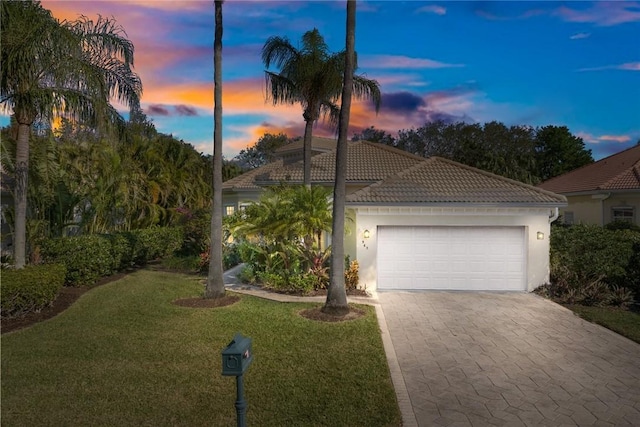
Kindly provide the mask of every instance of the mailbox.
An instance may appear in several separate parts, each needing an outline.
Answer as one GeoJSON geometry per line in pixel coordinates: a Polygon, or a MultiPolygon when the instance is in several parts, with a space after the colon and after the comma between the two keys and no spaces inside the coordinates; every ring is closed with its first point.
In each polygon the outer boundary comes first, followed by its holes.
{"type": "Polygon", "coordinates": [[[222,350],[222,375],[231,376],[242,376],[253,360],[252,346],[252,342],[251,338],[242,336],[240,333],[237,333],[225,349],[222,350]]]}

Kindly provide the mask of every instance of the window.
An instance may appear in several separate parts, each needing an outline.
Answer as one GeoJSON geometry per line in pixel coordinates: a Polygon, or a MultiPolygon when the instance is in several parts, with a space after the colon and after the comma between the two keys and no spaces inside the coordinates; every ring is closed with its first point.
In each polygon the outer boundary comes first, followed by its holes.
{"type": "Polygon", "coordinates": [[[612,221],[624,221],[632,223],[634,222],[634,207],[612,207],[612,221]]]}
{"type": "Polygon", "coordinates": [[[234,214],[235,212],[235,206],[233,205],[229,205],[225,206],[225,215],[229,216],[234,214]]]}
{"type": "Polygon", "coordinates": [[[574,223],[574,213],[571,211],[565,211],[563,214],[563,223],[569,225],[575,224],[574,223]]]}

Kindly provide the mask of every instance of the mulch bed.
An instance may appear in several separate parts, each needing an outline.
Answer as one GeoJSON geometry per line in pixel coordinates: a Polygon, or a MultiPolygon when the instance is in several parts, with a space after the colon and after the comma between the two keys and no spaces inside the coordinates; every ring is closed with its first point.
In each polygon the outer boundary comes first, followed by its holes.
{"type": "Polygon", "coordinates": [[[121,279],[129,273],[124,272],[112,275],[101,279],[95,284],[91,286],[71,287],[63,287],[58,296],[54,301],[52,305],[43,309],[39,312],[32,312],[18,318],[1,319],[1,333],[4,334],[16,330],[28,327],[34,324],[54,317],[64,311],[69,307],[82,295],[88,291],[97,287],[121,279]]]}
{"type": "Polygon", "coordinates": [[[322,312],[322,307],[317,307],[309,309],[301,310],[299,313],[301,316],[311,320],[326,322],[339,322],[353,320],[357,319],[363,316],[366,313],[362,310],[357,308],[351,307],[349,312],[344,315],[340,316],[326,313],[322,312]]]}
{"type": "MultiPolygon", "coordinates": [[[[32,312],[18,318],[0,319],[0,330],[2,334],[21,329],[54,317],[67,309],[82,295],[86,292],[97,287],[120,279],[126,276],[130,272],[122,272],[101,279],[95,284],[91,286],[71,287],[63,287],[58,296],[54,301],[52,305],[43,309],[39,312],[32,312]]],[[[228,295],[218,299],[192,298],[176,300],[172,303],[179,306],[194,308],[211,308],[229,306],[241,299],[237,296],[228,295]]],[[[331,322],[350,320],[361,317],[364,313],[360,310],[352,308],[349,313],[344,316],[335,316],[321,312],[320,307],[301,311],[300,315],[312,320],[331,322]]],[[[291,295],[304,296],[323,296],[327,295],[327,290],[318,290],[307,294],[297,293],[287,293],[291,295]]],[[[369,296],[366,291],[359,289],[346,291],[348,296],[369,296]]]]}

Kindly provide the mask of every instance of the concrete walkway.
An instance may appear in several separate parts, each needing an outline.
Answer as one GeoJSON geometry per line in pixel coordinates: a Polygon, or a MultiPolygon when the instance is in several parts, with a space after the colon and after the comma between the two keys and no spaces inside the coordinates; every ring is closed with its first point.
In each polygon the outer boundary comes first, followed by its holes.
{"type": "Polygon", "coordinates": [[[402,378],[394,377],[394,384],[404,382],[411,404],[402,406],[404,425],[432,426],[539,425],[577,425],[581,426],[640,425],[640,345],[599,326],[584,321],[568,310],[538,296],[522,293],[432,292],[380,292],[378,296],[391,339],[395,358],[400,367],[402,378]]]}
{"type": "MultiPolygon", "coordinates": [[[[403,426],[527,426],[536,425],[555,426],[568,425],[589,426],[640,425],[640,345],[604,328],[582,320],[567,309],[533,294],[480,292],[432,292],[381,292],[369,298],[349,298],[349,302],[368,304],[375,306],[389,368],[403,419],[403,426]]],[[[240,267],[225,272],[225,282],[229,290],[284,302],[324,302],[325,297],[298,297],[267,292],[259,288],[240,284],[236,277],[240,267]]]]}

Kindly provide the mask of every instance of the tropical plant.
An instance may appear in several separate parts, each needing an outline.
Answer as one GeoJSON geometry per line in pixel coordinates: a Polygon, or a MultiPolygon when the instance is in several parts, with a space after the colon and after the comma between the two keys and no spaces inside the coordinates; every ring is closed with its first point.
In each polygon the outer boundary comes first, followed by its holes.
{"type": "MultiPolygon", "coordinates": [[[[311,145],[313,125],[320,117],[327,117],[332,124],[338,124],[339,110],[335,102],[341,97],[345,60],[345,52],[331,53],[324,39],[316,28],[303,34],[301,49],[296,48],[286,37],[271,36],[265,43],[262,49],[262,60],[267,69],[273,64],[281,71],[277,73],[265,70],[267,100],[271,100],[274,105],[300,103],[303,108],[303,115],[305,126],[303,151],[304,165],[304,185],[311,186],[311,145]]],[[[381,96],[378,82],[356,74],[352,80],[352,90],[358,99],[371,99],[374,103],[377,111],[380,104],[381,96]]],[[[354,56],[353,62],[354,70],[358,67],[354,56]]]]}
{"type": "Polygon", "coordinates": [[[333,196],[334,201],[333,208],[332,244],[330,283],[325,304],[322,309],[323,312],[338,315],[344,315],[350,310],[347,302],[345,284],[344,268],[343,268],[345,256],[344,245],[345,215],[347,158],[347,135],[349,123],[351,102],[353,89],[354,71],[356,67],[355,59],[355,41],[356,7],[355,0],[347,0],[346,34],[346,53],[344,57],[342,96],[342,105],[340,110],[336,159],[336,172],[333,196]]]}
{"type": "Polygon", "coordinates": [[[223,32],[222,5],[223,1],[215,0],[215,14],[214,53],[214,132],[213,167],[213,196],[211,222],[211,238],[209,268],[205,292],[205,298],[219,298],[225,295],[223,276],[222,231],[222,122],[222,41],[223,32]]]}
{"type": "Polygon", "coordinates": [[[100,17],[96,22],[85,17],[71,22],[59,22],[36,1],[22,1],[16,2],[2,1],[0,15],[1,33],[0,99],[5,111],[12,111],[18,125],[15,170],[15,201],[14,256],[16,268],[25,266],[27,201],[29,160],[29,140],[32,126],[37,119],[45,123],[56,117],[65,117],[71,120],[85,122],[95,127],[105,128],[108,123],[122,123],[123,119],[108,101],[113,98],[122,103],[137,107],[143,87],[138,76],[132,71],[134,46],[124,35],[123,29],[112,19],[100,17]]]}

